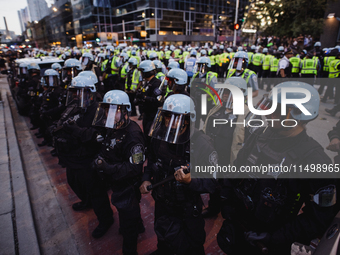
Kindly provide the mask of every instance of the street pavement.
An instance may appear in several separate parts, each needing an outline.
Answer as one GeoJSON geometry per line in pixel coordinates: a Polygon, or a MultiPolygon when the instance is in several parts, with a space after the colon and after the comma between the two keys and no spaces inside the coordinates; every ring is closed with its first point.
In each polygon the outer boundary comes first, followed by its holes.
{"type": "MultiPolygon", "coordinates": [[[[2,195],[0,199],[0,254],[121,254],[122,237],[118,232],[119,223],[117,210],[113,206],[115,222],[105,236],[99,239],[92,238],[91,233],[98,224],[93,210],[78,212],[72,210],[71,205],[79,200],[67,184],[65,168],[58,165],[58,159],[50,155],[51,147],[40,147],[36,145],[42,141],[34,136],[35,131],[28,130],[31,126],[28,118],[18,115],[14,102],[11,96],[5,76],[0,77],[0,89],[1,93],[0,114],[0,191],[2,195]]],[[[156,237],[153,230],[154,211],[154,201],[150,194],[142,196],[141,205],[141,212],[146,231],[138,236],[138,255],[148,254],[156,249],[156,237]]],[[[329,116],[324,109],[334,107],[330,99],[326,104],[321,103],[319,117],[307,125],[307,132],[325,148],[329,143],[327,133],[338,122],[340,113],[336,117],[329,116]]],[[[206,254],[223,254],[216,243],[216,236],[223,221],[221,214],[218,217],[206,220],[206,237],[205,248],[206,254]]],[[[266,91],[261,90],[259,96],[255,99],[256,103],[266,91]]],[[[325,151],[333,159],[336,153],[325,151]]],[[[207,195],[203,195],[203,200],[207,205],[207,195]]],[[[141,121],[133,117],[132,119],[141,125],[141,121]]]]}

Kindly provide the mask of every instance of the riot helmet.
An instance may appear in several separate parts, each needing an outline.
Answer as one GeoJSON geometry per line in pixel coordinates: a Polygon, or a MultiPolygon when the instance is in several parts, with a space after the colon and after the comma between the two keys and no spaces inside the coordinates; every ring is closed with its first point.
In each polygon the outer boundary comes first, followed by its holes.
{"type": "Polygon", "coordinates": [[[111,90],[104,95],[103,102],[99,103],[92,125],[97,126],[113,129],[118,129],[125,128],[129,123],[129,119],[128,112],[131,111],[131,105],[129,100],[129,96],[124,91],[118,90],[111,90]]]}
{"type": "Polygon", "coordinates": [[[162,109],[159,109],[156,115],[153,123],[150,129],[149,136],[153,138],[174,144],[182,144],[187,142],[190,138],[190,123],[195,122],[196,118],[196,113],[193,101],[190,97],[182,94],[176,94],[168,97],[164,102],[162,109]]]}

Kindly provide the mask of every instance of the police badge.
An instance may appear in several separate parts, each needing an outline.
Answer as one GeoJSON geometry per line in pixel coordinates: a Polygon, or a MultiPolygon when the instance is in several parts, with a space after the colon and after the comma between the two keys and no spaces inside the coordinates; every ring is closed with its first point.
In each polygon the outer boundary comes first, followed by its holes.
{"type": "Polygon", "coordinates": [[[144,162],[145,160],[144,150],[144,146],[141,144],[137,144],[131,148],[131,157],[129,159],[131,164],[139,164],[144,162]]]}

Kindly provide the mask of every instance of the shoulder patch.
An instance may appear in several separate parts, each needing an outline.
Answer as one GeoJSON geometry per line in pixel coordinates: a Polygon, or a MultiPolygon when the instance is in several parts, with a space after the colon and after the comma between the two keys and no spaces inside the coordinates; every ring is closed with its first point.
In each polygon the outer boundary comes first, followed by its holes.
{"type": "Polygon", "coordinates": [[[143,163],[145,159],[144,152],[144,146],[141,144],[137,144],[133,146],[130,151],[131,152],[130,163],[133,164],[138,164],[143,163]]]}
{"type": "Polygon", "coordinates": [[[218,155],[216,151],[213,151],[209,156],[209,162],[212,166],[216,166],[218,163],[218,155]]]}

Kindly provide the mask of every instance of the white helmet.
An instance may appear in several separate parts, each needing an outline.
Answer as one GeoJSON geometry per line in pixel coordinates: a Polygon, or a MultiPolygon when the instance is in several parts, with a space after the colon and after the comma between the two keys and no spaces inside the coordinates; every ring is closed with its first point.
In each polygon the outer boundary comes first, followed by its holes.
{"type": "Polygon", "coordinates": [[[91,80],[92,78],[92,80],[94,84],[98,83],[98,79],[95,73],[89,70],[85,70],[87,71],[83,71],[78,74],[78,76],[79,76],[89,77],[91,80]]]}
{"type": "Polygon", "coordinates": [[[181,94],[175,94],[168,97],[165,101],[162,108],[158,110],[158,112],[150,129],[149,135],[153,138],[175,144],[182,144],[187,142],[190,138],[190,121],[193,122],[196,120],[196,113],[194,103],[192,99],[188,96],[181,94]]]}
{"type": "Polygon", "coordinates": [[[143,74],[144,73],[150,72],[156,69],[155,65],[154,64],[151,60],[145,60],[141,62],[139,66],[139,68],[143,74]]]}
{"type": "Polygon", "coordinates": [[[95,117],[93,121],[92,125],[97,126],[114,129],[118,129],[126,127],[129,123],[128,111],[131,111],[131,105],[129,100],[129,96],[124,91],[118,90],[111,90],[104,95],[103,102],[99,103],[95,117]]]}
{"type": "MultiPolygon", "coordinates": [[[[244,96],[247,96],[247,84],[245,80],[243,78],[239,77],[230,77],[229,79],[228,77],[224,83],[224,84],[231,85],[235,86],[242,90],[244,96]]],[[[219,90],[218,93],[223,102],[224,103],[225,103],[225,107],[228,109],[233,109],[233,100],[232,93],[227,89],[222,88],[222,89],[219,90]],[[229,95],[226,101],[224,102],[223,97],[224,94],[229,92],[229,95]]]]}
{"type": "Polygon", "coordinates": [[[41,78],[44,80],[43,85],[47,86],[48,87],[57,87],[59,84],[59,73],[55,70],[51,69],[47,69],[44,73],[43,77],[41,78]]]}
{"type": "Polygon", "coordinates": [[[123,105],[127,106],[128,111],[131,111],[131,104],[129,100],[129,98],[126,92],[119,90],[112,90],[110,91],[109,91],[104,95],[103,102],[104,103],[116,105],[123,105]]]}
{"type": "Polygon", "coordinates": [[[174,79],[175,84],[180,85],[186,85],[188,80],[188,76],[186,72],[182,69],[178,68],[173,68],[167,73],[166,77],[172,79],[174,79]]]}
{"type": "Polygon", "coordinates": [[[244,70],[248,65],[248,54],[246,52],[242,51],[239,51],[235,53],[234,57],[230,63],[229,68],[229,69],[233,69],[234,68],[238,71],[244,70]],[[241,62],[240,60],[241,58],[241,62]]]}
{"type": "Polygon", "coordinates": [[[88,76],[84,75],[82,76],[78,76],[72,79],[71,86],[70,84],[69,88],[87,88],[92,92],[96,92],[96,88],[93,81],[93,78],[92,78],[88,76]]]}

